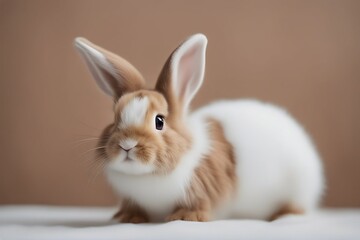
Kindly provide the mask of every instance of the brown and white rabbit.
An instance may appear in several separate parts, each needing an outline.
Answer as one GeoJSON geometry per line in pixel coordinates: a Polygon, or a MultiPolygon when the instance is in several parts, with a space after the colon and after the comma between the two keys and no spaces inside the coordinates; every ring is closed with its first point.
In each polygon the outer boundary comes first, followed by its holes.
{"type": "Polygon", "coordinates": [[[227,218],[242,218],[273,219],[282,214],[291,213],[303,213],[313,210],[318,205],[324,186],[321,161],[309,137],[300,125],[281,108],[254,100],[238,100],[217,102],[190,113],[189,108],[190,103],[202,84],[204,78],[207,38],[201,34],[196,34],[187,39],[170,55],[161,72],[154,89],[147,89],[142,75],[126,60],[82,38],[76,38],[75,45],[84,59],[99,87],[107,94],[114,98],[114,122],[105,128],[99,143],[99,154],[106,163],[106,172],[108,180],[121,200],[121,209],[115,216],[120,222],[136,222],[180,220],[203,221],[227,218]]]}

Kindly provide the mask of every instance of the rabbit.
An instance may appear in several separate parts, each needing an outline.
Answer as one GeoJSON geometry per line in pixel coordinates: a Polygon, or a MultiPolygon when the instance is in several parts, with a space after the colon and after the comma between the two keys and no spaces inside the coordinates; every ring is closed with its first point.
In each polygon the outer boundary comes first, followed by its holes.
{"type": "Polygon", "coordinates": [[[176,220],[195,221],[209,221],[221,219],[249,219],[274,220],[285,214],[305,214],[317,209],[324,191],[323,167],[318,153],[310,138],[298,122],[284,110],[271,104],[252,99],[218,101],[191,112],[190,104],[204,80],[207,39],[205,35],[199,33],[191,36],[176,48],[167,60],[153,89],[146,88],[144,78],[134,66],[124,59],[80,37],[75,39],[75,46],[84,60],[99,88],[114,100],[114,120],[103,132],[98,143],[98,155],[105,166],[105,175],[121,203],[120,210],[113,216],[117,221],[126,223],[163,222],[176,220]]]}

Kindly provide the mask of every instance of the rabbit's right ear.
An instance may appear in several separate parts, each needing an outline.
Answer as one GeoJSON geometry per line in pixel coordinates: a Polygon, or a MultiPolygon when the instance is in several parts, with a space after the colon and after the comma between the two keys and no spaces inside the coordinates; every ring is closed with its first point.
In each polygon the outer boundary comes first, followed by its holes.
{"type": "Polygon", "coordinates": [[[169,103],[169,109],[172,114],[171,114],[175,119],[185,115],[188,109],[190,103],[202,84],[205,72],[205,58],[207,42],[206,36],[202,34],[195,34],[190,37],[173,51],[164,66],[161,72],[155,87],[155,89],[163,94],[169,103]]]}
{"type": "Polygon", "coordinates": [[[75,46],[85,61],[97,84],[105,93],[111,96],[116,100],[122,96],[126,92],[132,92],[144,88],[145,84],[143,77],[136,68],[127,61],[119,56],[104,49],[83,38],[75,38],[75,46]]]}

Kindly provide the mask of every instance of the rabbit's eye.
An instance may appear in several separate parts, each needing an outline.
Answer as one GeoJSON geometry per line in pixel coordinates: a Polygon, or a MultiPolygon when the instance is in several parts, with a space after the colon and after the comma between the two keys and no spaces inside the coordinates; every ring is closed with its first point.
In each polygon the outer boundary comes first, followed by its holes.
{"type": "Polygon", "coordinates": [[[164,117],[161,115],[156,115],[155,120],[155,125],[157,130],[162,130],[164,125],[164,117]]]}

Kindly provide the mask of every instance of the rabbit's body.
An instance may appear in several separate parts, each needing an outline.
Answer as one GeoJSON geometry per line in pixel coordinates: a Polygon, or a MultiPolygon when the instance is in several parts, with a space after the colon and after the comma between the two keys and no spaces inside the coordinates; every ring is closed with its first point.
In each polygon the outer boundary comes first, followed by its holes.
{"type": "Polygon", "coordinates": [[[318,155],[308,136],[297,122],[283,110],[273,105],[252,100],[240,100],[238,101],[225,101],[216,103],[199,110],[195,115],[203,118],[212,117],[221,123],[226,137],[233,147],[236,164],[236,172],[238,180],[237,191],[233,199],[228,202],[228,206],[224,205],[224,209],[217,212],[219,217],[241,217],[267,219],[284,205],[290,204],[306,211],[312,210],[318,203],[323,190],[323,180],[321,163],[318,155]]]}
{"type": "Polygon", "coordinates": [[[205,221],[213,219],[232,218],[244,218],[273,219],[282,214],[291,213],[306,213],[317,206],[323,190],[323,179],[321,162],[311,140],[299,124],[283,110],[272,105],[252,100],[224,101],[211,104],[189,114],[189,105],[203,82],[205,67],[205,52],[207,40],[204,35],[198,34],[191,37],[177,48],[169,57],[162,70],[154,89],[146,89],[143,77],[130,63],[118,56],[81,38],[76,40],[76,46],[84,58],[99,87],[106,93],[114,98],[114,121],[102,133],[97,149],[98,159],[105,163],[108,180],[121,200],[121,209],[114,217],[123,222],[137,222],[175,220],[205,221]]]}
{"type": "Polygon", "coordinates": [[[194,146],[181,160],[179,165],[171,174],[162,176],[153,175],[141,177],[120,174],[108,167],[107,172],[108,178],[115,190],[121,196],[129,196],[148,212],[152,220],[159,221],[169,215],[178,202],[186,201],[186,193],[190,185],[195,169],[206,161],[204,157],[212,147],[212,140],[209,134],[208,119],[214,119],[220,123],[226,138],[231,145],[236,163],[236,191],[227,198],[223,199],[213,210],[212,215],[214,219],[235,218],[247,218],[268,219],[284,205],[291,204],[305,211],[309,211],[315,208],[319,201],[323,187],[323,180],[320,160],[309,138],[300,125],[282,109],[273,105],[253,100],[237,100],[217,102],[199,109],[189,116],[188,124],[194,138],[194,146]]]}

